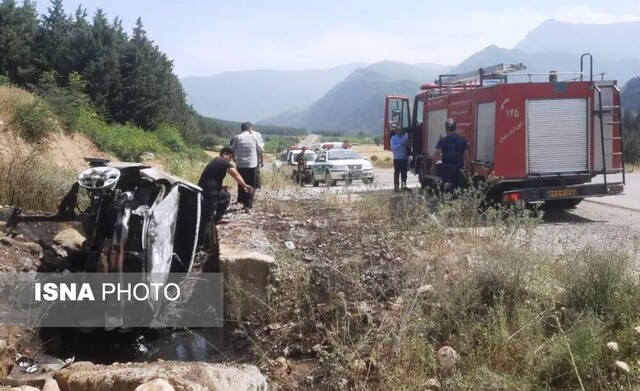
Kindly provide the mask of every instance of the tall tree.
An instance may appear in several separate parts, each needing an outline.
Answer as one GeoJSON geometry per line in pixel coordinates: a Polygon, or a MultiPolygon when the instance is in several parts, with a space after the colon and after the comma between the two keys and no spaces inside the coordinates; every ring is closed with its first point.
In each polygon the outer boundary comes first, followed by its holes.
{"type": "Polygon", "coordinates": [[[91,28],[91,37],[89,45],[90,59],[83,71],[83,75],[88,83],[88,92],[96,107],[105,119],[111,121],[115,110],[114,103],[118,98],[122,89],[122,76],[120,72],[120,62],[127,44],[127,38],[117,18],[111,26],[102,10],[98,9],[94,16],[91,28]]]}
{"type": "Polygon", "coordinates": [[[115,116],[118,121],[125,122],[129,120],[146,129],[154,129],[163,123],[178,126],[183,135],[187,137],[189,141],[195,141],[197,131],[191,108],[186,104],[186,96],[178,79],[173,73],[173,64],[147,36],[140,17],[136,23],[133,33],[121,62],[121,71],[123,79],[123,89],[115,116]]]}
{"type": "Polygon", "coordinates": [[[33,60],[35,48],[35,40],[38,22],[35,4],[30,0],[25,1],[21,7],[16,6],[15,0],[3,0],[0,4],[0,74],[4,74],[14,83],[21,85],[35,81],[37,74],[33,60]]]}
{"type": "Polygon", "coordinates": [[[70,55],[71,51],[71,33],[73,29],[73,22],[70,16],[65,13],[63,5],[63,0],[51,0],[51,5],[48,9],[48,14],[43,16],[36,39],[37,43],[37,50],[39,54],[37,61],[42,72],[52,70],[58,73],[66,81],[69,73],[73,70],[73,62],[70,55]]]}

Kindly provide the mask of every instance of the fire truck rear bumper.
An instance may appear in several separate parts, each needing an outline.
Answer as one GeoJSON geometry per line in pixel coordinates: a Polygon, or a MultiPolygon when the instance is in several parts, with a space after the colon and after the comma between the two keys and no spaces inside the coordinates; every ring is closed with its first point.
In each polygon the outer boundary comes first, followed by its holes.
{"type": "Polygon", "coordinates": [[[521,200],[528,203],[532,203],[548,201],[552,200],[585,198],[590,197],[597,197],[620,194],[623,190],[623,183],[608,183],[607,185],[603,184],[585,184],[566,186],[553,186],[517,189],[506,191],[502,193],[502,202],[512,203],[521,200]]]}

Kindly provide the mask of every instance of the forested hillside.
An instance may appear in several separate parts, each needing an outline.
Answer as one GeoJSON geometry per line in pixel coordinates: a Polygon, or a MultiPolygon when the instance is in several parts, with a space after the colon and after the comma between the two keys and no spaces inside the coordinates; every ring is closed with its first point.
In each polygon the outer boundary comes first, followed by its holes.
{"type": "Polygon", "coordinates": [[[624,157],[626,162],[637,164],[640,160],[640,76],[636,76],[628,81],[622,90],[621,97],[621,102],[623,109],[623,125],[625,132],[624,145],[624,157]]]}
{"type": "MultiPolygon", "coordinates": [[[[169,134],[173,144],[182,143],[181,136],[187,144],[225,140],[231,133],[239,131],[239,124],[199,116],[187,102],[184,90],[178,78],[173,72],[173,63],[145,32],[142,20],[138,19],[131,35],[124,30],[118,17],[110,21],[100,8],[91,18],[85,9],[80,7],[70,14],[64,9],[63,0],[52,0],[47,13],[39,17],[34,0],[27,0],[19,4],[14,0],[3,0],[0,4],[0,85],[9,84],[34,92],[44,99],[44,105],[64,120],[67,130],[88,132],[99,145],[114,148],[115,141],[123,144],[116,148],[130,147],[126,136],[139,137],[136,131],[108,130],[113,137],[105,136],[106,127],[100,126],[98,131],[78,128],[88,126],[86,121],[78,121],[81,116],[97,117],[107,125],[127,125],[126,129],[138,129],[169,134]]],[[[123,152],[113,151],[123,158],[138,158],[139,150],[123,152]]],[[[24,110],[33,114],[44,107],[35,106],[24,110]]],[[[279,132],[297,132],[289,129],[278,129],[279,132]]]]}
{"type": "Polygon", "coordinates": [[[66,14],[62,0],[52,0],[47,14],[39,17],[36,10],[35,2],[28,0],[19,5],[13,0],[3,0],[0,6],[0,73],[9,83],[32,90],[42,83],[43,78],[54,81],[61,87],[69,86],[71,74],[76,73],[86,82],[84,92],[90,97],[93,107],[107,122],[130,123],[147,130],[155,130],[162,124],[176,125],[187,141],[196,142],[198,133],[192,109],[187,105],[184,92],[178,79],[173,73],[173,64],[146,34],[141,18],[137,22],[131,36],[125,32],[119,19],[109,21],[100,9],[90,18],[84,8],[78,8],[73,15],[66,14]]]}

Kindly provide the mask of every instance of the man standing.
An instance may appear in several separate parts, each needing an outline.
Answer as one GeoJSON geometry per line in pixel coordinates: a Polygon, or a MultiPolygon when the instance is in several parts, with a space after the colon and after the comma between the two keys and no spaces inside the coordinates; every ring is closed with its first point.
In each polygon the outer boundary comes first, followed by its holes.
{"type": "Polygon", "coordinates": [[[441,159],[442,160],[440,170],[445,192],[451,193],[463,185],[463,174],[461,170],[467,167],[470,171],[471,167],[468,145],[467,141],[460,135],[456,131],[456,123],[451,117],[445,121],[446,135],[440,139],[437,144],[435,153],[433,157],[433,163],[441,159]]]}
{"type": "Polygon", "coordinates": [[[393,153],[394,175],[394,191],[398,192],[402,190],[407,190],[406,185],[407,178],[408,160],[407,151],[408,135],[403,134],[401,126],[397,126],[395,129],[395,135],[391,137],[390,144],[393,153]],[[402,188],[400,188],[400,180],[401,178],[402,188]]]}
{"type": "Polygon", "coordinates": [[[258,159],[259,163],[258,167],[256,170],[256,184],[255,189],[257,190],[261,188],[261,181],[260,168],[262,168],[264,164],[263,160],[264,150],[264,141],[262,135],[251,127],[251,132],[253,136],[256,140],[260,148],[263,152],[259,153],[258,159]]]}
{"type": "Polygon", "coordinates": [[[298,173],[298,178],[301,187],[304,187],[305,171],[307,167],[307,161],[305,155],[306,150],[307,152],[307,147],[303,146],[300,153],[298,154],[296,158],[298,173]]]}
{"type": "MultiPolygon", "coordinates": [[[[245,183],[254,188],[256,184],[256,174],[259,163],[259,158],[262,154],[263,150],[256,139],[251,133],[252,125],[249,121],[241,124],[241,133],[232,138],[231,147],[234,153],[237,169],[245,183]]],[[[240,184],[238,187],[238,200],[243,206],[245,211],[249,212],[253,205],[254,198],[252,193],[247,192],[240,184]]]]}
{"type": "MultiPolygon", "coordinates": [[[[223,180],[228,173],[246,193],[253,193],[253,188],[245,183],[240,175],[230,162],[234,155],[233,150],[229,147],[223,147],[219,155],[210,161],[203,171],[199,180],[198,184],[203,190],[202,212],[201,225],[201,233],[203,233],[207,225],[211,222],[218,224],[221,220],[230,203],[230,194],[223,185],[223,180]]],[[[204,234],[200,236],[204,239],[204,234]]]]}

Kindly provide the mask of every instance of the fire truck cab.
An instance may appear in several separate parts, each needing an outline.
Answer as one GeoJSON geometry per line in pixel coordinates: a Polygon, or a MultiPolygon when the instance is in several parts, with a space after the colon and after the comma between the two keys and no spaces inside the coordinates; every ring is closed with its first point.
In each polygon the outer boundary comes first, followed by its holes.
{"type": "Polygon", "coordinates": [[[409,135],[410,169],[418,177],[422,187],[437,186],[441,179],[432,174],[432,160],[438,140],[445,135],[445,120],[452,117],[457,123],[458,133],[466,139],[469,145],[474,180],[496,179],[489,198],[504,202],[522,201],[529,203],[544,202],[556,207],[573,207],[586,197],[602,196],[621,193],[625,182],[624,160],[622,153],[620,94],[616,81],[593,81],[593,58],[588,53],[581,56],[581,72],[565,73],[514,73],[526,68],[523,64],[501,64],[460,75],[442,75],[433,83],[423,85],[414,99],[412,111],[407,96],[386,95],[384,131],[384,148],[390,150],[390,138],[397,126],[409,135]],[[602,182],[590,183],[596,175],[602,175],[602,182]],[[589,59],[589,73],[584,72],[585,58],[589,59]],[[611,174],[621,174],[621,179],[611,180],[611,174]],[[525,80],[512,81],[518,77],[525,80]]]}

